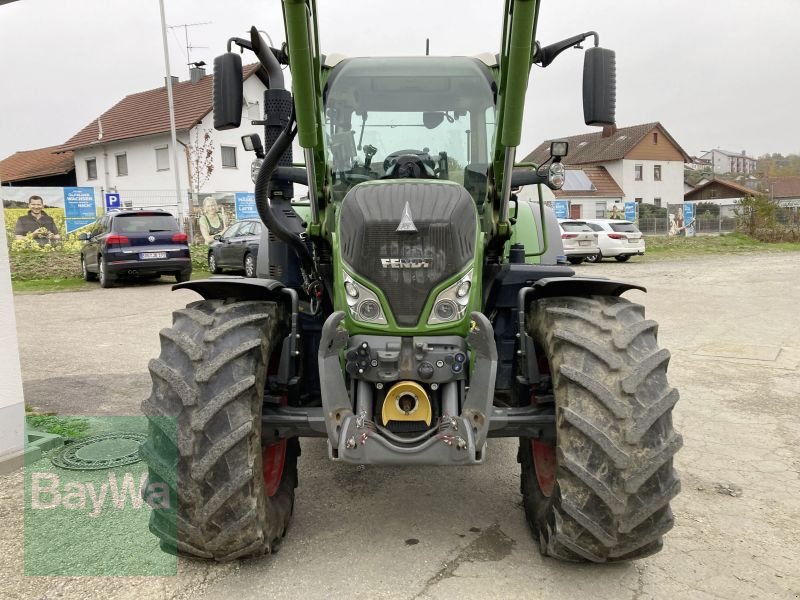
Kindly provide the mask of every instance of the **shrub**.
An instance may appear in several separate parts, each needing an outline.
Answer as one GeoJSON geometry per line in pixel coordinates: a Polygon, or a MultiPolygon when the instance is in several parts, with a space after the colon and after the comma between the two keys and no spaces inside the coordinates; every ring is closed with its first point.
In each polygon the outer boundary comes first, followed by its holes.
{"type": "Polygon", "coordinates": [[[789,223],[783,224],[778,222],[778,206],[767,197],[762,195],[748,196],[738,202],[734,210],[737,220],[737,230],[763,242],[775,243],[780,242],[795,242],[800,240],[800,225],[789,223]]]}

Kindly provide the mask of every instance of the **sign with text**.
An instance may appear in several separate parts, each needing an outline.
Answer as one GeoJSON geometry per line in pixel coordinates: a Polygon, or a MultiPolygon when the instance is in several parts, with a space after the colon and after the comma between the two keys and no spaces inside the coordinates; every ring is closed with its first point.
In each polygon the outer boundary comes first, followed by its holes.
{"type": "Polygon", "coordinates": [[[683,214],[685,225],[685,234],[687,237],[695,235],[695,205],[691,202],[686,202],[683,206],[683,214]]]}
{"type": "Polygon", "coordinates": [[[632,222],[636,221],[636,202],[625,202],[624,209],[625,219],[632,222]]]}
{"type": "Polygon", "coordinates": [[[248,219],[257,219],[259,217],[255,202],[255,197],[254,193],[248,192],[235,192],[235,204],[236,218],[237,220],[248,219]]]}
{"type": "Polygon", "coordinates": [[[63,187],[66,232],[69,233],[95,221],[96,217],[96,208],[94,188],[88,187],[63,187]]]}
{"type": "Polygon", "coordinates": [[[560,219],[564,219],[569,218],[569,201],[559,200],[553,201],[553,206],[556,218],[560,219]]]}

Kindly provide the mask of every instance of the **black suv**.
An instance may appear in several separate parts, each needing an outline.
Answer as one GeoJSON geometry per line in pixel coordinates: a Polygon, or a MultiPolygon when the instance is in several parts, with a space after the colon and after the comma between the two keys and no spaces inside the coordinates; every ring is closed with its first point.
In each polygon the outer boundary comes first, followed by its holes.
{"type": "Polygon", "coordinates": [[[170,213],[159,210],[127,210],[107,214],[90,226],[89,232],[78,236],[86,242],[81,251],[81,265],[84,278],[88,281],[99,279],[101,287],[110,287],[117,279],[126,276],[173,275],[179,283],[189,280],[192,268],[187,235],[181,231],[176,220],[170,213]]]}

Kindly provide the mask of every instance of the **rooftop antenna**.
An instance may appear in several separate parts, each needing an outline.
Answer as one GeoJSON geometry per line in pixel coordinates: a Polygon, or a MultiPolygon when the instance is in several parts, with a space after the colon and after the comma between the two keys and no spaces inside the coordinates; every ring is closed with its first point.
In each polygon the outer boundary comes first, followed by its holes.
{"type": "Polygon", "coordinates": [[[430,38],[426,38],[426,48],[425,55],[428,56],[429,56],[430,48],[430,38]]]}
{"type": "Polygon", "coordinates": [[[174,26],[169,26],[170,31],[171,30],[182,28],[184,29],[185,45],[186,48],[187,64],[191,66],[193,62],[191,58],[191,51],[195,49],[208,49],[208,46],[197,46],[191,45],[188,36],[188,28],[202,26],[213,24],[210,22],[199,22],[197,23],[182,24],[174,26]]]}

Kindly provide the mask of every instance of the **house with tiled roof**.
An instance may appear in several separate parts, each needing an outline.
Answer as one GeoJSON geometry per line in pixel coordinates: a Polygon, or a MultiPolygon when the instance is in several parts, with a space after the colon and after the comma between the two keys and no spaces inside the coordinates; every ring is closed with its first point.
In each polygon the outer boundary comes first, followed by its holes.
{"type": "Polygon", "coordinates": [[[686,193],[684,197],[685,202],[710,203],[720,206],[720,215],[724,217],[733,216],[736,204],[747,196],[752,196],[758,193],[751,188],[747,187],[736,182],[720,178],[715,178],[712,180],[701,184],[692,190],[686,193]]]}
{"type": "MultiPolygon", "coordinates": [[[[602,168],[621,191],[623,203],[632,201],[663,207],[672,204],[682,204],[684,196],[684,163],[690,160],[689,156],[660,122],[605,130],[601,132],[558,138],[569,142],[569,154],[562,160],[568,169],[575,168],[584,169],[602,168]]],[[[575,218],[593,218],[604,216],[613,206],[611,201],[605,201],[605,209],[599,200],[591,202],[571,201],[570,215],[575,218]]],[[[551,140],[546,140],[523,160],[540,164],[548,159],[551,140]]]]}
{"type": "Polygon", "coordinates": [[[60,146],[53,146],[31,150],[19,151],[0,161],[0,180],[3,186],[28,187],[52,187],[75,186],[76,182],[73,152],[58,152],[60,146]]]}
{"type": "Polygon", "coordinates": [[[800,208],[800,176],[784,176],[771,178],[766,183],[766,187],[767,193],[770,199],[780,206],[786,208],[800,208]]]}
{"type": "MultiPolygon", "coordinates": [[[[133,197],[142,190],[163,190],[165,194],[174,194],[175,182],[171,152],[171,136],[166,85],[158,88],[128,95],[89,123],[62,145],[61,150],[73,152],[77,184],[119,192],[123,203],[127,205],[126,190],[133,197]]],[[[250,120],[262,119],[264,83],[256,65],[244,66],[244,102],[241,128],[218,132],[213,129],[213,75],[206,75],[202,68],[192,68],[190,80],[180,81],[173,77],[173,91],[178,147],[178,170],[182,190],[190,191],[190,171],[199,171],[190,167],[191,150],[204,149],[210,158],[200,165],[205,169],[209,163],[213,167],[200,192],[246,191],[252,188],[250,166],[253,156],[245,153],[241,145],[240,136],[252,133],[263,133],[263,128],[252,125],[250,120]]]]}
{"type": "Polygon", "coordinates": [[[619,211],[623,211],[623,202],[624,192],[603,166],[578,165],[566,167],[564,186],[559,190],[552,191],[555,200],[568,200],[570,204],[570,216],[576,218],[605,217],[616,205],[619,211]]]}

